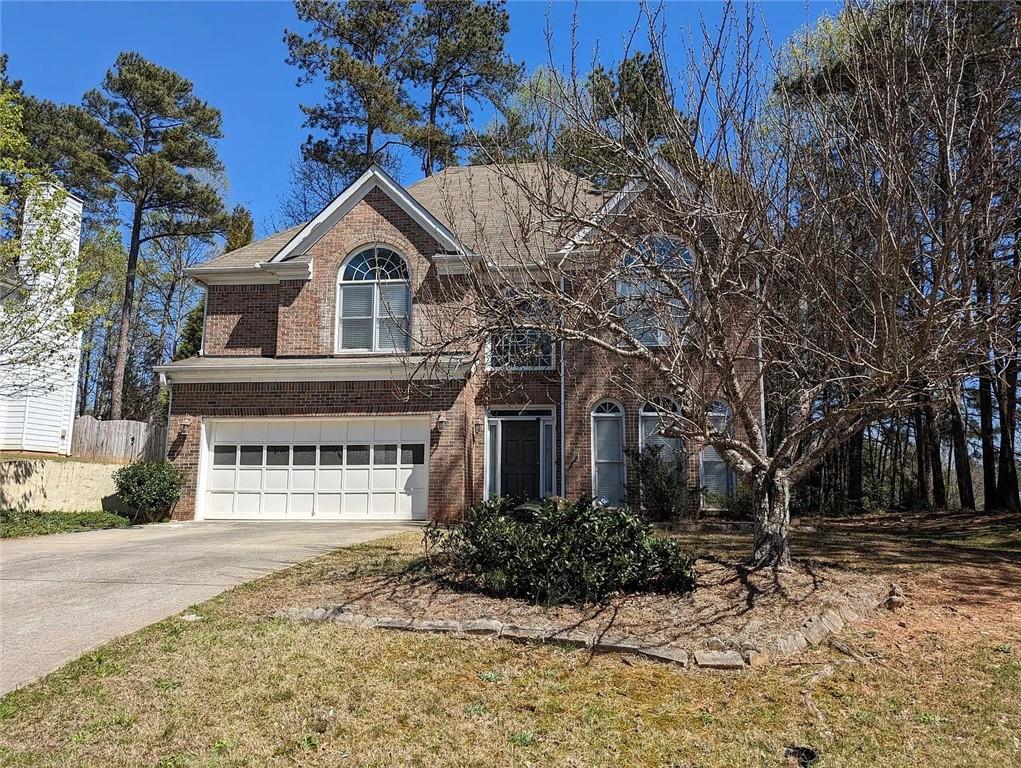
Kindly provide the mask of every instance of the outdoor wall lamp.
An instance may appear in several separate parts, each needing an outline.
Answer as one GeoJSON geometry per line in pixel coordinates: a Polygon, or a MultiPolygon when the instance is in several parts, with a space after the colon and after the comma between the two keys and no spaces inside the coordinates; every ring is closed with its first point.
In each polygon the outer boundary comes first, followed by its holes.
{"type": "Polygon", "coordinates": [[[435,428],[439,432],[443,432],[447,419],[444,412],[440,412],[436,420],[435,428]]]}

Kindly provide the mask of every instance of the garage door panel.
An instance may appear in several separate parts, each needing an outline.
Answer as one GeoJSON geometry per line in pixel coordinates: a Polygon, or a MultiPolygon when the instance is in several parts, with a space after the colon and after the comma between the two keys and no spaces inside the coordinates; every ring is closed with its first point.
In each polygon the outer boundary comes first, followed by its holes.
{"type": "Polygon", "coordinates": [[[216,468],[211,471],[210,484],[211,489],[215,491],[222,490],[233,490],[235,486],[235,469],[230,469],[216,468]]]}
{"type": "Polygon", "coordinates": [[[368,490],[370,486],[370,470],[367,468],[350,468],[346,470],[345,487],[350,490],[368,490]]]}
{"type": "Polygon", "coordinates": [[[260,513],[262,494],[258,493],[238,493],[236,501],[235,515],[241,517],[257,517],[260,513]]]}
{"type": "Polygon", "coordinates": [[[211,518],[258,519],[311,519],[356,520],[425,518],[427,506],[429,424],[425,419],[383,417],[351,419],[310,419],[296,420],[262,419],[210,422],[205,450],[207,487],[202,515],[211,518]]]}
{"type": "Polygon", "coordinates": [[[281,490],[286,491],[288,486],[290,470],[286,469],[272,468],[265,469],[265,490],[281,490]]]}
{"type": "Polygon", "coordinates": [[[237,475],[237,489],[240,491],[260,491],[263,485],[263,469],[239,469],[237,475]]]}
{"type": "Polygon", "coordinates": [[[210,496],[210,512],[218,516],[233,516],[234,502],[235,495],[232,493],[212,493],[210,496]]]}
{"type": "Polygon", "coordinates": [[[315,490],[315,483],[316,469],[292,469],[291,484],[292,490],[307,491],[311,491],[315,490]]]}
{"type": "Polygon", "coordinates": [[[263,497],[263,516],[272,519],[280,519],[285,517],[287,513],[288,497],[287,493],[265,493],[263,497]]]}
{"type": "Polygon", "coordinates": [[[321,491],[339,491],[343,489],[343,470],[339,469],[320,469],[318,479],[318,489],[321,491]]]}
{"type": "Polygon", "coordinates": [[[369,508],[369,496],[367,493],[363,494],[355,493],[344,493],[344,508],[345,516],[359,517],[363,517],[367,516],[369,508]]]}
{"type": "Polygon", "coordinates": [[[342,511],[342,495],[339,493],[325,493],[319,492],[317,500],[318,507],[317,516],[327,517],[339,519],[342,511]]]}
{"type": "Polygon", "coordinates": [[[289,517],[300,518],[306,518],[311,517],[314,509],[315,495],[310,493],[292,493],[290,499],[289,517]]]}

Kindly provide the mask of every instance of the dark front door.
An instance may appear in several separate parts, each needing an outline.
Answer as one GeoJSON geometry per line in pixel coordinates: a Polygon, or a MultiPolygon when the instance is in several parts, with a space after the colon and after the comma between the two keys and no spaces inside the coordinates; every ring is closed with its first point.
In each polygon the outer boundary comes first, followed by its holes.
{"type": "Polygon", "coordinates": [[[539,475],[539,420],[530,420],[526,421],[506,420],[501,423],[502,434],[501,447],[501,492],[504,496],[534,499],[539,497],[540,480],[539,475]]]}

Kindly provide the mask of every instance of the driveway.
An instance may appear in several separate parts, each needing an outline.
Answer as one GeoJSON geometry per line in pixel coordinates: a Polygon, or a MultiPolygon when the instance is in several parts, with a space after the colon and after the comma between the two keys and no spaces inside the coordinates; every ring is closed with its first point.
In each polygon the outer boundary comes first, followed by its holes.
{"type": "Polygon", "coordinates": [[[49,672],[75,657],[116,637],[127,634],[235,586],[337,548],[365,542],[402,529],[400,524],[232,522],[188,522],[0,541],[0,693],[7,692],[49,672]]]}

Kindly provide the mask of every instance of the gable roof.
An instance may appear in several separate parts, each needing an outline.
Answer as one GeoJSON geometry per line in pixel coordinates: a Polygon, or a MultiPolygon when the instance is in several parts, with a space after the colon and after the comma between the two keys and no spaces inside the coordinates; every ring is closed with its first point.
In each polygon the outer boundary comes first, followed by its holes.
{"type": "Polygon", "coordinates": [[[569,172],[536,163],[518,163],[499,166],[487,165],[450,167],[404,188],[380,168],[373,166],[310,221],[282,231],[189,269],[186,273],[198,278],[216,273],[249,272],[262,263],[308,261],[307,250],[371,190],[378,187],[390,197],[447,252],[470,256],[477,254],[496,264],[511,264],[525,257],[538,259],[577,238],[578,225],[569,223],[572,215],[582,217],[595,215],[611,201],[620,197],[599,190],[589,182],[569,172]],[[530,200],[524,189],[537,191],[547,200],[569,212],[562,223],[552,219],[530,200]]]}

